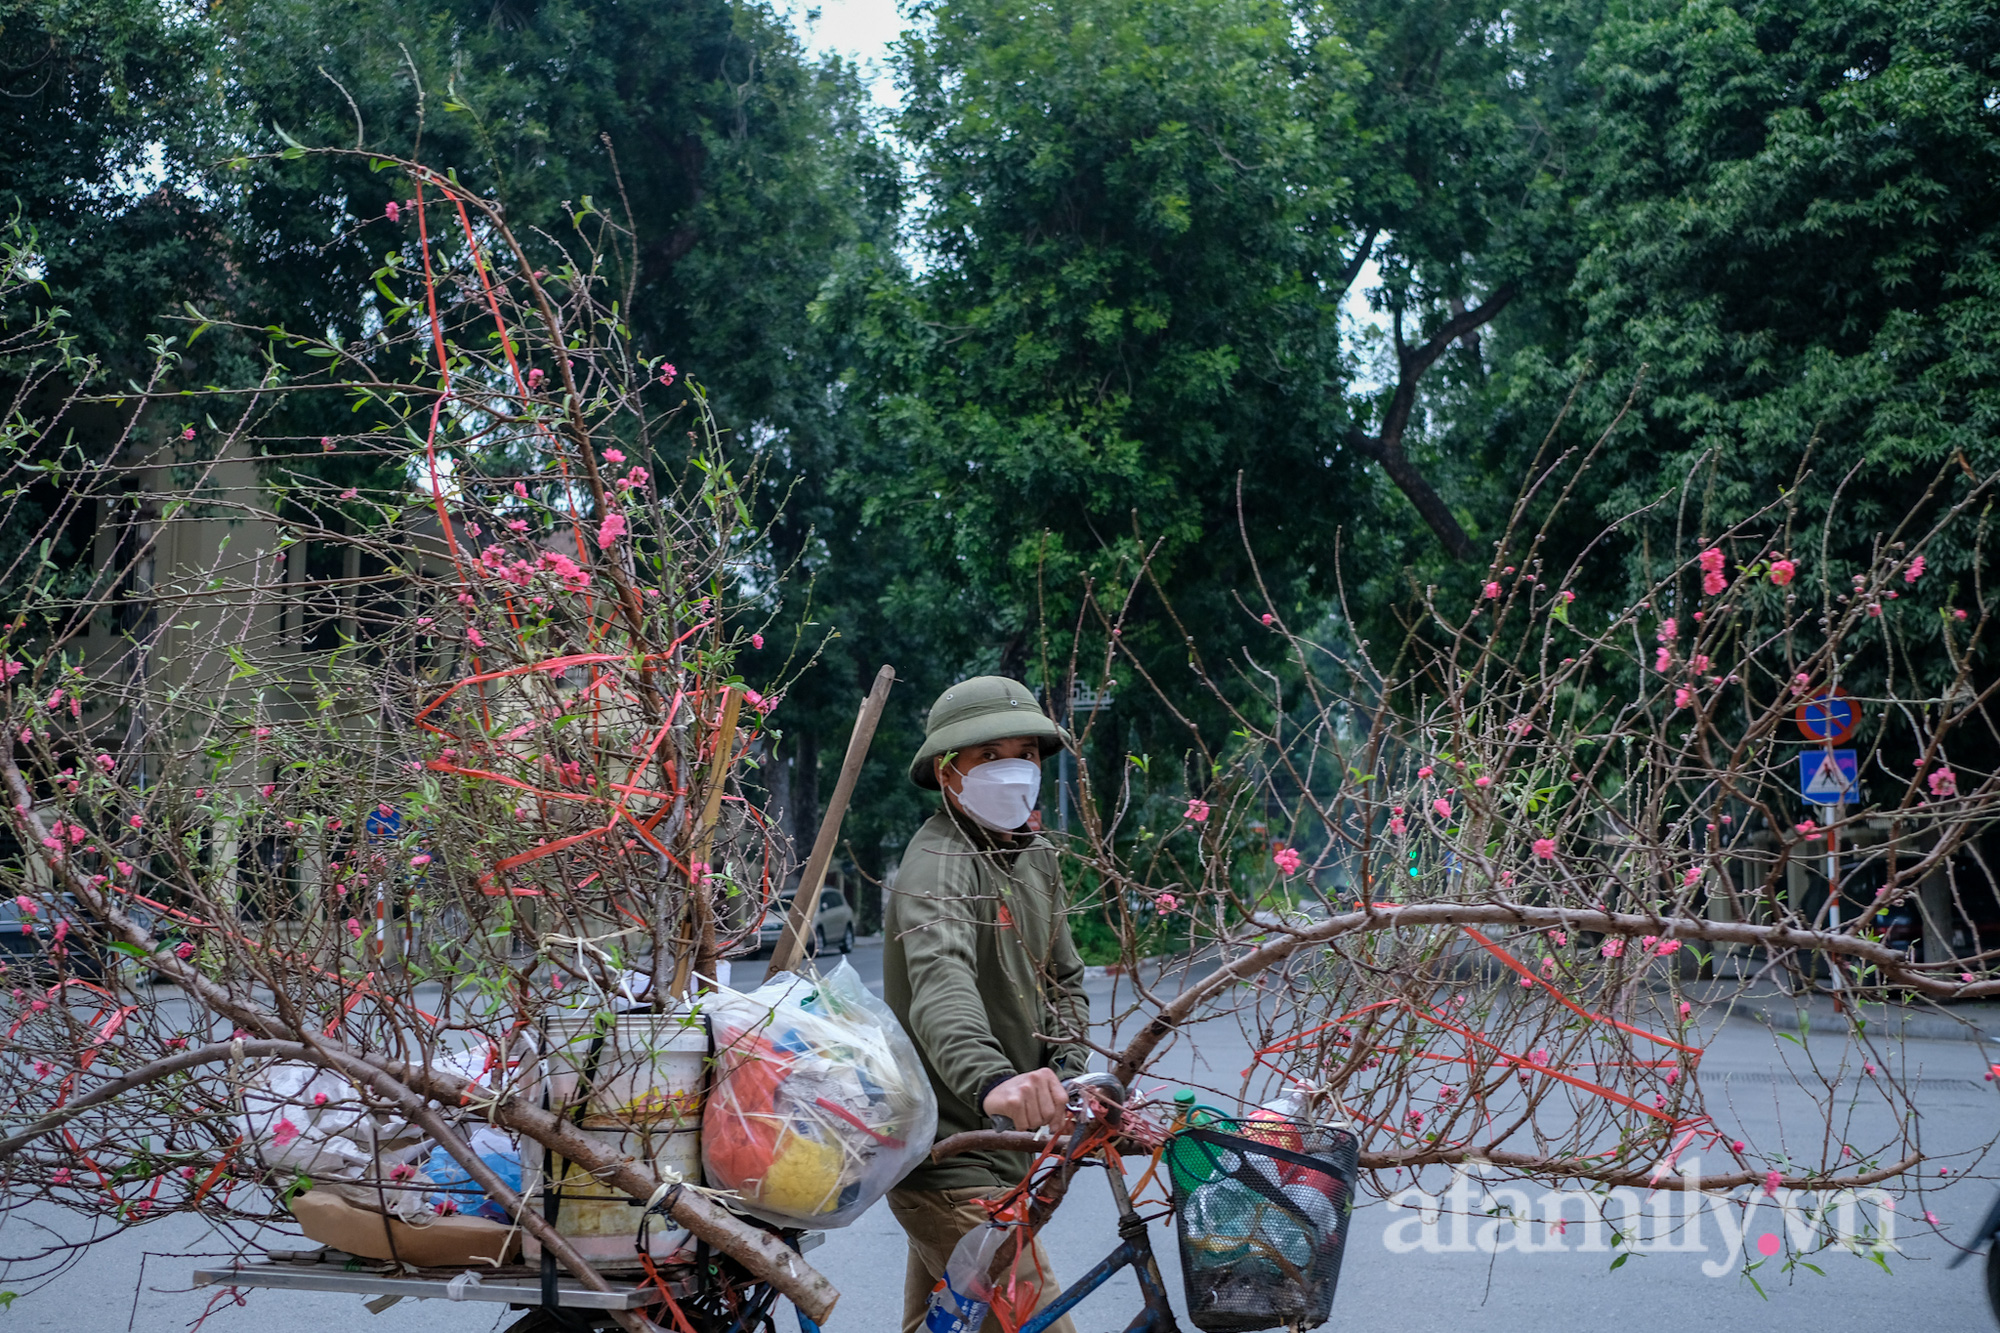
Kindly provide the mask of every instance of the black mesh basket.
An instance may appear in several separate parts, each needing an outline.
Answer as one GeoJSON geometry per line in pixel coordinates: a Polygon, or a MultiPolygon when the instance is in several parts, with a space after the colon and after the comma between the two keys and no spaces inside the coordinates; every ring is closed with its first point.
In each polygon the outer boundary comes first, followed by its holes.
{"type": "Polygon", "coordinates": [[[1329,1317],[1343,1253],[1358,1162],[1358,1140],[1347,1130],[1271,1121],[1242,1122],[1239,1134],[1192,1127],[1177,1134],[1168,1146],[1167,1157],[1190,1319],[1204,1333],[1319,1326],[1329,1317]]]}

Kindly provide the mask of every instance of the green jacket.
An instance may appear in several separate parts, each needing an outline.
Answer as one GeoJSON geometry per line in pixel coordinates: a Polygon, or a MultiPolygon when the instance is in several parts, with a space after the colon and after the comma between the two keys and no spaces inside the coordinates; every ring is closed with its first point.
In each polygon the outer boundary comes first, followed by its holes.
{"type": "MultiPolygon", "coordinates": [[[[1089,1023],[1089,1002],[1083,988],[1083,969],[1063,908],[1057,851],[1037,836],[1015,847],[1000,848],[991,835],[946,811],[933,816],[913,837],[902,859],[885,911],[885,999],[914,1041],[938,1099],[938,1138],[990,1126],[978,1103],[993,1083],[1044,1066],[1067,1078],[1086,1072],[1088,1048],[1073,1041],[1048,1041],[1039,1037],[1080,1037],[1089,1023]]],[[[918,1165],[898,1187],[929,1190],[1012,1184],[1025,1175],[1030,1158],[1018,1153],[978,1153],[918,1165]]]]}

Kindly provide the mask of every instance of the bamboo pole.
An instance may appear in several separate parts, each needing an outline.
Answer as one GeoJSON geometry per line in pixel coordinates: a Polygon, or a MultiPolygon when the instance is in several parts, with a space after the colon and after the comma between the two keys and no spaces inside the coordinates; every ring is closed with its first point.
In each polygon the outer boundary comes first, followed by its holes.
{"type": "Polygon", "coordinates": [[[843,818],[896,676],[893,666],[882,665],[867,696],[864,700],[851,735],[843,767],[794,898],[786,928],[774,950],[765,977],[766,982],[795,967],[814,928],[820,889],[831,861],[843,818]]]}
{"type": "Polygon", "coordinates": [[[716,945],[712,897],[706,882],[713,869],[695,870],[696,865],[707,867],[713,854],[714,837],[728,774],[734,758],[734,742],[743,691],[730,687],[725,688],[722,713],[717,732],[705,804],[696,830],[690,859],[691,881],[687,944],[677,957],[672,992],[677,998],[687,995],[691,971],[694,976],[713,976],[716,945]]]}

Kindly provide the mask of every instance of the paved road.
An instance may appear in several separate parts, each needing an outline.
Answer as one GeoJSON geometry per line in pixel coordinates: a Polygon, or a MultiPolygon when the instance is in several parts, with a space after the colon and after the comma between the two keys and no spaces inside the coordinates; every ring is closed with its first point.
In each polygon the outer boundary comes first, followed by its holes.
{"type": "MultiPolygon", "coordinates": [[[[1509,1247],[1509,1228],[1491,1227],[1480,1247],[1483,1190],[1467,1179],[1461,1189],[1472,1219],[1454,1233],[1449,1207],[1426,1234],[1422,1212],[1374,1202],[1356,1214],[1331,1329],[1426,1333],[1448,1326],[1541,1333],[1678,1333],[1707,1324],[1811,1329],[1816,1333],[1971,1333],[1992,1328],[1977,1265],[1945,1272],[1951,1249],[1934,1236],[1902,1226],[1887,1271],[1868,1259],[1837,1253],[1817,1260],[1825,1275],[1759,1269],[1763,1295],[1741,1276],[1715,1214],[1704,1214],[1693,1233],[1682,1220],[1663,1238],[1648,1218],[1641,1234],[1684,1247],[1638,1254],[1614,1272],[1607,1238],[1582,1225],[1579,1201],[1567,1202],[1567,1235],[1529,1228],[1530,1254],[1509,1247]]],[[[187,1220],[174,1220],[119,1237],[0,1317],[0,1333],[15,1329],[76,1333],[185,1329],[199,1317],[212,1295],[185,1290],[192,1254],[224,1255],[235,1247],[187,1220]]],[[[245,1306],[220,1308],[203,1327],[216,1333],[358,1327],[373,1333],[480,1333],[506,1325],[491,1310],[437,1301],[404,1304],[370,1317],[353,1298],[255,1292],[245,1306]]],[[[1980,1046],[1964,1041],[1910,1040],[1901,1045],[1905,1077],[1918,1077],[1927,1151],[1969,1149],[1988,1135],[2000,1113],[2000,1095],[1981,1080],[1980,1046]]],[[[901,1234],[880,1206],[816,1250],[812,1260],[844,1293],[830,1329],[885,1333],[897,1328],[904,1260],[901,1234]]],[[[1703,1077],[1730,1074],[1728,1109],[1744,1129],[1767,1143],[1781,1111],[1794,1132],[1801,1130],[1800,1099],[1769,1076],[1779,1060],[1801,1048],[1741,1022],[1713,1034],[1703,1077]]],[[[1073,1277],[1114,1244],[1113,1211],[1102,1185],[1086,1178],[1045,1233],[1057,1262],[1073,1277]]],[[[1164,1084],[1233,1085],[1248,1050],[1233,1024],[1215,1023],[1169,1052],[1155,1072],[1164,1084]]],[[[1079,1333],[1121,1330],[1139,1307],[1135,1284],[1121,1276],[1099,1290],[1078,1312],[1079,1333]]],[[[1964,1231],[1985,1211],[1995,1186],[1941,1182],[1923,1203],[1951,1230],[1964,1231]]],[[[34,1223],[72,1229],[73,1218],[16,1212],[0,1228],[0,1250],[14,1255],[37,1244],[34,1223]]],[[[862,976],[879,990],[880,944],[864,941],[853,959],[862,976]]],[[[1782,1218],[1767,1208],[1752,1218],[1744,1246],[1784,1230],[1782,1218]]],[[[1166,1230],[1154,1231],[1179,1309],[1179,1265],[1166,1230]]],[[[1545,1216],[1552,1201],[1539,1194],[1499,1203],[1545,1216]]],[[[1435,1196],[1448,1193],[1450,1174],[1434,1170],[1420,1183],[1435,1196]]],[[[1101,1014],[1110,1008],[1111,984],[1095,981],[1092,992],[1101,1014]]]]}

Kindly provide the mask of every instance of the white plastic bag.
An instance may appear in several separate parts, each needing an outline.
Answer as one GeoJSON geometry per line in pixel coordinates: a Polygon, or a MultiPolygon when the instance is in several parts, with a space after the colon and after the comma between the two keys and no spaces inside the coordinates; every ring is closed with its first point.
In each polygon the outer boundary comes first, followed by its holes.
{"type": "Polygon", "coordinates": [[[705,1105],[702,1127],[702,1160],[710,1187],[737,1191],[743,1211],[779,1226],[838,1227],[856,1220],[930,1151],[936,1128],[936,1099],[913,1045],[888,1007],[869,991],[844,959],[828,976],[809,978],[787,973],[748,995],[723,989],[706,999],[716,1054],[717,1082],[705,1105]]]}
{"type": "Polygon", "coordinates": [[[429,1216],[430,1182],[414,1166],[426,1145],[423,1134],[401,1118],[377,1114],[364,1105],[351,1082],[341,1076],[303,1062],[278,1061],[251,1068],[244,1081],[238,1125],[246,1140],[254,1142],[266,1165],[310,1177],[315,1185],[360,1206],[410,1220],[429,1216]]]}

